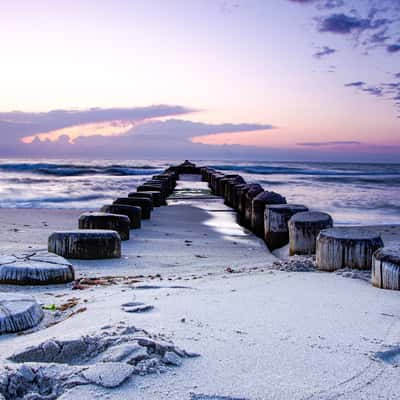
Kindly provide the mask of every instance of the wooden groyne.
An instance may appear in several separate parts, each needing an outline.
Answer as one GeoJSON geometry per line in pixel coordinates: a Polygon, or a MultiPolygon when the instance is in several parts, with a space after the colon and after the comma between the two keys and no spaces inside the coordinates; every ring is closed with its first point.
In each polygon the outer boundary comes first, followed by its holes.
{"type": "MultiPolygon", "coordinates": [[[[48,252],[32,252],[0,257],[0,284],[34,285],[65,284],[74,279],[73,264],[65,259],[89,259],[118,258],[123,256],[122,240],[130,240],[130,229],[141,229],[143,219],[151,219],[154,208],[166,206],[168,197],[172,194],[181,175],[197,175],[207,183],[212,194],[221,197],[226,205],[236,211],[239,223],[262,239],[271,250],[290,244],[288,254],[316,255],[316,265],[319,270],[330,271],[345,268],[372,269],[372,280],[375,287],[400,290],[400,249],[386,249],[378,234],[358,228],[334,227],[332,219],[328,214],[314,210],[310,211],[306,205],[287,203],[285,197],[254,182],[247,182],[240,174],[227,174],[206,166],[200,167],[187,160],[181,164],[167,168],[161,174],[155,175],[137,187],[136,192],[126,193],[124,197],[118,197],[111,204],[105,205],[98,211],[82,214],[77,222],[78,230],[52,232],[48,239],[48,252]]],[[[37,324],[43,316],[34,299],[21,296],[13,301],[14,308],[7,303],[4,297],[0,301],[3,305],[0,309],[0,334],[29,328],[37,324]],[[24,310],[19,317],[19,309],[24,310]]]]}

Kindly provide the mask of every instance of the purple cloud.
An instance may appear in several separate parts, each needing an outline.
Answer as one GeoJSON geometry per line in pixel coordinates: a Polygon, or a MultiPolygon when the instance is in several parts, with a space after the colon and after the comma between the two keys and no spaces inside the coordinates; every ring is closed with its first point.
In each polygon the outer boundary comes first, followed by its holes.
{"type": "Polygon", "coordinates": [[[0,156],[6,156],[37,157],[51,155],[55,157],[100,157],[160,157],[172,154],[176,157],[188,153],[194,156],[200,152],[221,156],[214,148],[221,146],[196,144],[191,141],[192,137],[223,133],[246,132],[250,133],[256,131],[273,129],[273,125],[265,124],[233,124],[229,123],[221,124],[213,124],[201,123],[170,118],[162,121],[152,118],[169,113],[173,116],[180,113],[191,112],[191,108],[172,106],[152,107],[133,109],[129,112],[118,109],[93,109],[84,111],[51,111],[47,113],[26,113],[22,112],[0,113],[0,156]],[[77,136],[71,144],[68,135],[63,135],[54,140],[41,140],[37,137],[30,143],[21,143],[20,139],[25,136],[42,133],[44,129],[51,131],[62,127],[99,122],[106,122],[107,118],[134,121],[140,122],[127,132],[116,135],[96,134],[89,136],[77,136]],[[6,118],[11,118],[13,122],[9,125],[6,118]]]}
{"type": "Polygon", "coordinates": [[[294,3],[301,4],[310,4],[315,3],[319,9],[331,9],[341,7],[344,5],[344,0],[288,0],[294,3]]]}
{"type": "Polygon", "coordinates": [[[318,59],[320,59],[329,55],[336,53],[337,50],[328,46],[323,46],[320,50],[315,53],[314,54],[313,56],[318,59]]]}
{"type": "Polygon", "coordinates": [[[365,85],[365,82],[361,81],[354,81],[356,82],[351,82],[344,85],[346,87],[357,87],[357,88],[361,87],[365,85]]]}
{"type": "Polygon", "coordinates": [[[391,44],[393,45],[388,45],[386,48],[386,50],[390,53],[396,53],[400,51],[400,44],[391,44]]]}
{"type": "Polygon", "coordinates": [[[371,86],[372,87],[362,88],[361,90],[370,94],[371,95],[379,97],[383,96],[383,89],[381,87],[371,86]]]}
{"type": "Polygon", "coordinates": [[[351,145],[358,145],[362,143],[358,141],[320,141],[318,142],[302,142],[296,143],[296,145],[301,146],[319,147],[326,146],[332,146],[351,145]]]}
{"type": "Polygon", "coordinates": [[[338,34],[348,34],[353,32],[357,30],[359,31],[371,28],[371,23],[369,19],[365,19],[349,16],[345,14],[333,14],[329,16],[322,19],[320,23],[319,30],[321,32],[328,32],[338,34]]]}
{"type": "Polygon", "coordinates": [[[340,11],[326,15],[317,15],[316,18],[318,31],[322,33],[331,33],[344,36],[352,35],[352,39],[366,54],[371,50],[380,47],[385,47],[389,53],[397,53],[400,49],[399,44],[395,42],[394,44],[386,45],[390,40],[397,36],[400,29],[400,4],[399,0],[363,0],[363,2],[354,0],[290,0],[292,3],[314,5],[316,10],[320,11],[336,9],[341,9],[340,11]]]}
{"type": "Polygon", "coordinates": [[[21,137],[38,133],[43,133],[76,125],[108,121],[137,121],[161,117],[168,117],[186,114],[196,111],[183,106],[157,105],[152,106],[131,108],[111,108],[107,109],[97,108],[93,108],[85,110],[54,110],[47,112],[23,112],[19,111],[5,112],[0,112],[0,143],[2,143],[5,136],[21,137]]]}
{"type": "Polygon", "coordinates": [[[291,2],[301,4],[309,4],[314,3],[318,0],[288,0],[291,2]]]}

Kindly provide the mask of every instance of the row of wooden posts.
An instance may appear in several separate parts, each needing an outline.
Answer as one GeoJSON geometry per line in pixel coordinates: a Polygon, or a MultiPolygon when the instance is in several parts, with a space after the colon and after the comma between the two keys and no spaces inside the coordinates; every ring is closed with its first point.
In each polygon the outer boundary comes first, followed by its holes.
{"type": "Polygon", "coordinates": [[[150,219],[154,207],[167,205],[166,199],[174,190],[179,174],[171,168],[154,177],[137,187],[136,192],[129,193],[127,197],[118,197],[112,204],[104,205],[99,212],[88,212],[81,215],[78,222],[79,230],[53,232],[48,239],[48,251],[63,257],[75,259],[92,259],[115,258],[121,257],[121,241],[130,240],[130,229],[140,229],[142,220],[150,219]]]}
{"type": "Polygon", "coordinates": [[[247,183],[243,177],[237,174],[226,174],[208,167],[198,167],[187,160],[182,164],[168,168],[162,174],[156,175],[138,187],[136,192],[117,199],[111,204],[103,206],[100,212],[83,214],[79,219],[79,230],[56,232],[49,237],[48,250],[66,258],[91,259],[121,257],[121,240],[129,240],[129,229],[138,229],[141,225],[141,220],[150,218],[153,207],[165,205],[167,197],[173,192],[180,174],[200,174],[215,195],[223,197],[225,203],[237,211],[239,223],[264,240],[271,251],[289,244],[289,255],[316,255],[316,263],[318,270],[333,271],[344,268],[372,270],[372,281],[374,285],[383,288],[400,289],[400,251],[386,248],[378,233],[355,227],[333,227],[333,220],[329,214],[319,211],[310,211],[306,206],[299,204],[288,204],[284,196],[272,191],[264,190],[262,186],[256,183],[247,183]]]}
{"type": "Polygon", "coordinates": [[[359,227],[333,227],[333,220],[329,214],[318,211],[310,211],[306,206],[299,204],[287,204],[286,198],[276,192],[264,190],[262,186],[256,183],[247,183],[242,176],[235,174],[226,174],[208,167],[201,167],[200,171],[203,181],[207,181],[211,190],[215,195],[223,197],[225,204],[237,210],[239,223],[264,240],[270,251],[283,247],[289,243],[289,255],[311,255],[316,254],[316,265],[318,269],[326,271],[333,271],[344,268],[348,268],[373,271],[371,281],[374,286],[382,288],[400,290],[400,247],[396,249],[386,248],[379,234],[359,227]]]}

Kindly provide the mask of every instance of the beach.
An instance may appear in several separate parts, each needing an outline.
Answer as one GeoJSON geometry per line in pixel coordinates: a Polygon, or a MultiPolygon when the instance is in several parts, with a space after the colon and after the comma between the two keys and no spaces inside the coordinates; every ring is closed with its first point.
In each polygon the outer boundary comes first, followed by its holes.
{"type": "MultiPolygon", "coordinates": [[[[115,277],[80,289],[72,290],[73,284],[32,287],[2,286],[0,290],[29,293],[44,305],[61,305],[75,298],[73,307],[55,318],[49,310],[39,327],[20,335],[1,335],[0,340],[1,363],[10,365],[9,356],[53,338],[59,340],[89,336],[130,326],[158,335],[199,357],[183,359],[182,364],[158,373],[131,376],[126,382],[112,389],[96,385],[78,385],[64,392],[61,399],[125,399],[129,398],[158,399],[300,399],[394,399],[398,397],[398,377],[400,318],[398,311],[399,292],[376,289],[363,279],[351,279],[342,274],[286,269],[276,256],[270,253],[264,242],[236,223],[236,215],[217,197],[206,194],[206,183],[183,176],[177,187],[176,199],[171,199],[168,206],[155,209],[151,220],[142,221],[142,229],[131,231],[131,240],[123,243],[122,258],[113,260],[72,260],[78,278],[115,277]],[[134,302],[150,306],[147,312],[129,312],[128,304],[134,302]]],[[[0,244],[1,254],[24,250],[34,251],[46,248],[47,238],[53,230],[76,229],[80,209],[0,209],[1,227],[0,244]]],[[[386,244],[399,242],[400,226],[365,227],[378,230],[386,244]]],[[[283,250],[274,254],[285,256],[283,250]]]]}

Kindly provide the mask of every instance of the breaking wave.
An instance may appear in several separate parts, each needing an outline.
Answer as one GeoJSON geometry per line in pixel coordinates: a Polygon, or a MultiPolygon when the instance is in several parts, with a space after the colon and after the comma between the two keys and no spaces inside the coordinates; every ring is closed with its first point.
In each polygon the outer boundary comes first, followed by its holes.
{"type": "Polygon", "coordinates": [[[113,165],[69,164],[47,163],[4,163],[0,165],[0,171],[6,172],[25,173],[29,173],[41,175],[64,176],[104,175],[122,176],[141,175],[151,175],[163,169],[157,166],[145,165],[130,166],[132,165],[113,165]]]}

